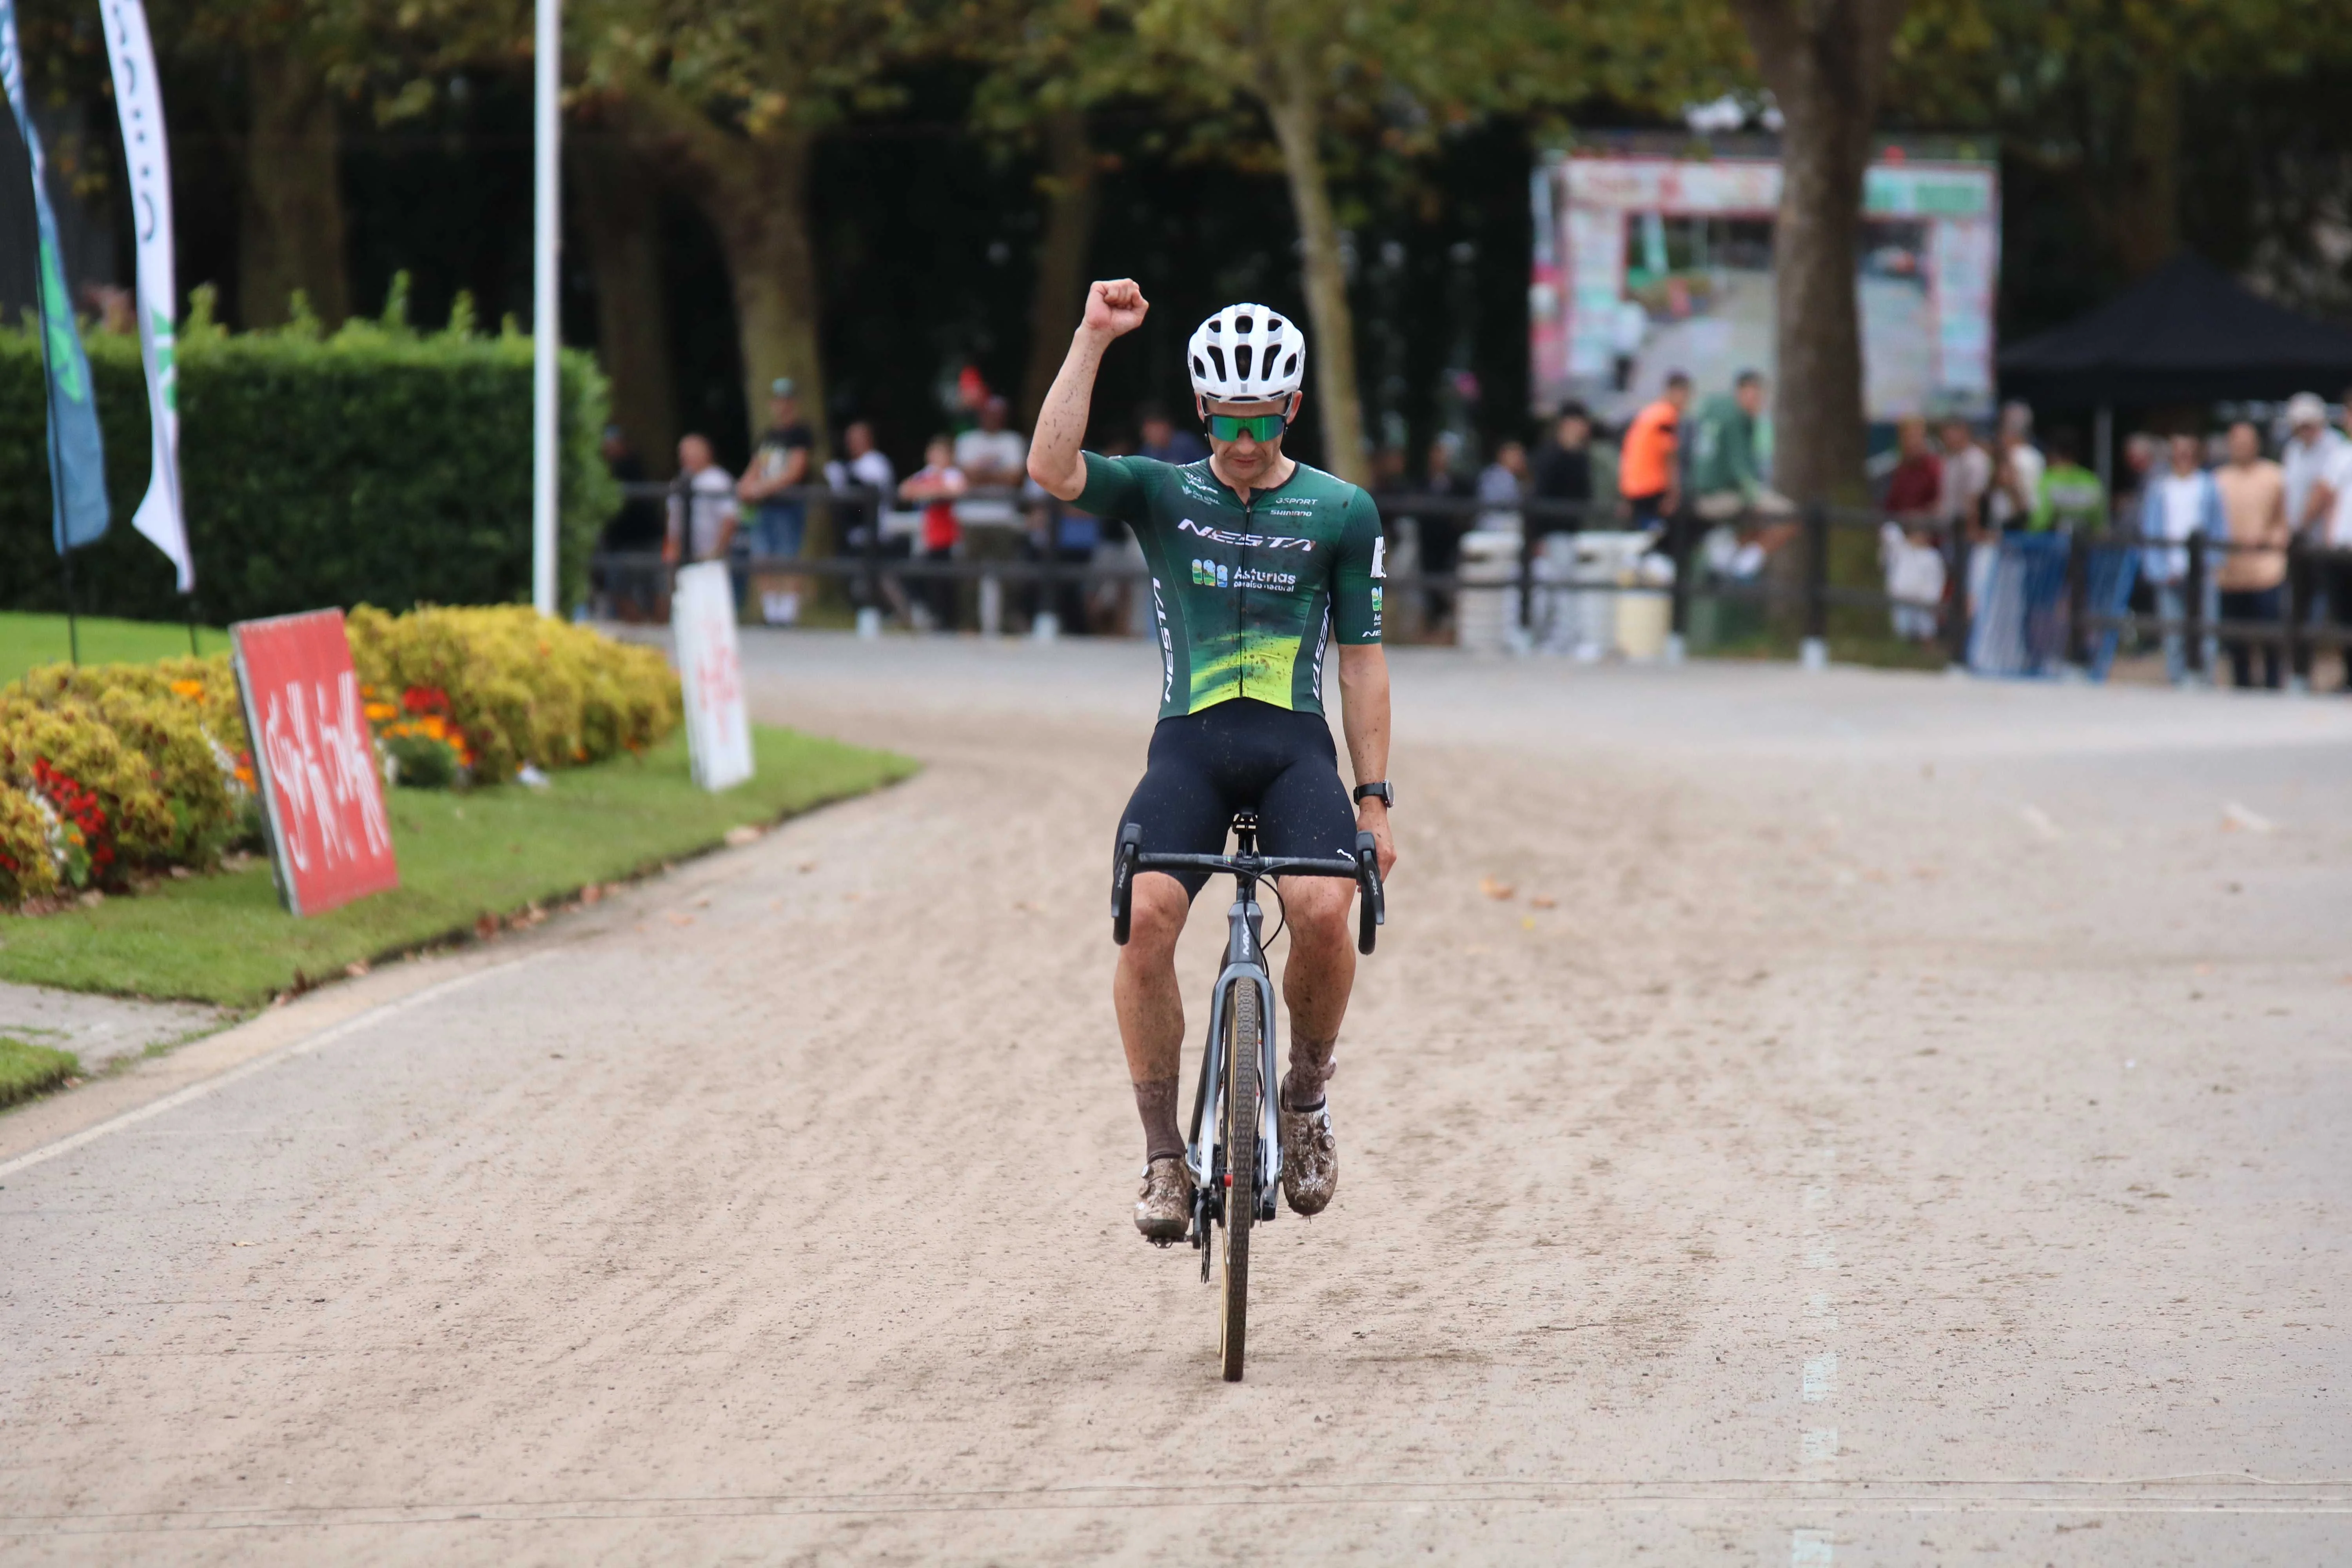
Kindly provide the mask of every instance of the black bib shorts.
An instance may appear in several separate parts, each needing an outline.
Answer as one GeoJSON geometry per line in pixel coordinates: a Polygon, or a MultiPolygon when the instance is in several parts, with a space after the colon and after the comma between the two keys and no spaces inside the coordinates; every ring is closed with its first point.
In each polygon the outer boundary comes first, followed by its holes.
{"type": "MultiPolygon", "coordinates": [[[[1259,817],[1259,851],[1269,856],[1354,858],[1355,811],[1338,772],[1335,744],[1325,717],[1243,697],[1160,721],[1152,733],[1146,772],[1118,820],[1140,824],[1144,853],[1223,854],[1234,813],[1255,808],[1259,817]]],[[[1195,898],[1211,873],[1188,871],[1173,874],[1195,898]]]]}

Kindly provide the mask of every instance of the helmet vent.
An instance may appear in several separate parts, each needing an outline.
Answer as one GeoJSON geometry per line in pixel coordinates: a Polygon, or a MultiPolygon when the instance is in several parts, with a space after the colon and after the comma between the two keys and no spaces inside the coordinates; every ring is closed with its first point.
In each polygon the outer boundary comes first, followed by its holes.
{"type": "Polygon", "coordinates": [[[1234,323],[1236,331],[1243,333],[1253,332],[1256,327],[1253,318],[1246,316],[1236,317],[1234,323]]]}
{"type": "Polygon", "coordinates": [[[1206,352],[1214,364],[1216,376],[1221,380],[1226,379],[1229,374],[1223,348],[1215,344],[1206,345],[1206,352]]]}
{"type": "Polygon", "coordinates": [[[1236,365],[1239,376],[1245,381],[1251,376],[1252,369],[1253,350],[1250,345],[1244,343],[1236,346],[1234,353],[1236,365]]]}
{"type": "Polygon", "coordinates": [[[1297,354],[1294,353],[1288,357],[1284,365],[1283,374],[1286,377],[1297,374],[1299,367],[1299,360],[1297,354]]]}

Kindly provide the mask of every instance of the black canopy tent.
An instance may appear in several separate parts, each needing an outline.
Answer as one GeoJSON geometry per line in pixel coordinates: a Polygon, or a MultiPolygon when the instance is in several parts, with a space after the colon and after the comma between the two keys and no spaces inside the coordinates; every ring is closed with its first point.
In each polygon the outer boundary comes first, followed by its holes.
{"type": "Polygon", "coordinates": [[[2302,390],[2335,395],[2352,384],[2352,328],[2305,316],[2262,299],[2208,261],[2184,252],[2111,301],[2069,323],[2006,349],[1998,358],[2003,394],[2044,407],[2089,407],[2098,411],[2097,458],[2105,478],[2114,406],[2282,399],[2302,390]]]}

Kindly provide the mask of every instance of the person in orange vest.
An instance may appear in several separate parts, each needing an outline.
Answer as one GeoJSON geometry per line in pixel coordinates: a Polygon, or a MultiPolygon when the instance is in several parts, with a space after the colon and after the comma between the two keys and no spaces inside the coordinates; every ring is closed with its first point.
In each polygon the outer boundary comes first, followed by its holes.
{"type": "Polygon", "coordinates": [[[1637,413],[1623,437],[1619,468],[1619,489],[1634,529],[1660,526],[1679,506],[1678,449],[1680,419],[1691,398],[1693,382],[1685,373],[1677,370],[1668,374],[1662,395],[1637,413]]]}

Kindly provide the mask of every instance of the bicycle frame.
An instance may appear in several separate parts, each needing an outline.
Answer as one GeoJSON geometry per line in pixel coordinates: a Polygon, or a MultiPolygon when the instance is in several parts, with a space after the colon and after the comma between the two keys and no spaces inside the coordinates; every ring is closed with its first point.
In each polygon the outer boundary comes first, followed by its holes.
{"type": "MultiPolygon", "coordinates": [[[[1262,910],[1256,900],[1256,875],[1236,869],[1236,897],[1228,912],[1229,937],[1224,961],[1212,995],[1207,1040],[1189,1130],[1186,1163],[1195,1181],[1194,1246],[1207,1247],[1209,1195],[1223,1189],[1224,1154],[1216,1131],[1223,1126],[1226,1030],[1234,986],[1251,984],[1259,992],[1261,1116],[1258,1166],[1252,1189],[1258,1221],[1271,1220],[1277,1210],[1275,1194],[1282,1167],[1278,1117],[1275,1112],[1279,1083],[1275,988],[1262,952],[1262,910]]],[[[1241,833],[1240,856],[1255,857],[1255,830],[1245,826],[1241,833]]]]}

